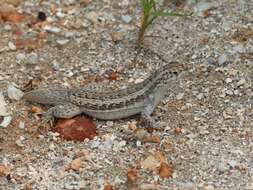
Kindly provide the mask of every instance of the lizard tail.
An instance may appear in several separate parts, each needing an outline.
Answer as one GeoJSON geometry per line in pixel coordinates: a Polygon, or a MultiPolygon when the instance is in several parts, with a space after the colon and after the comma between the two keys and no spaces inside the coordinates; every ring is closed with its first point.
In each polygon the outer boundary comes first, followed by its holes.
{"type": "Polygon", "coordinates": [[[32,102],[47,105],[56,105],[68,102],[68,89],[61,88],[63,89],[57,88],[51,88],[49,89],[41,89],[35,90],[25,93],[26,94],[22,97],[26,100],[30,102],[32,102]]]}

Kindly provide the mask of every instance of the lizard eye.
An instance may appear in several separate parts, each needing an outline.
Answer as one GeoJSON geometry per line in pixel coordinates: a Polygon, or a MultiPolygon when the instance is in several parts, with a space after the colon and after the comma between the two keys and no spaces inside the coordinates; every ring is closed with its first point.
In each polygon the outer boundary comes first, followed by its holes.
{"type": "Polygon", "coordinates": [[[173,75],[178,75],[178,72],[175,71],[171,73],[175,74],[173,75]]]}

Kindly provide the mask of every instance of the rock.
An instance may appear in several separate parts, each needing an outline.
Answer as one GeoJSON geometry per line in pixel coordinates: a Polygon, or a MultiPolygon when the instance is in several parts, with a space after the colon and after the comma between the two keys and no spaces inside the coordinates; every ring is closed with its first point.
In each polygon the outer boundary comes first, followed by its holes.
{"type": "Polygon", "coordinates": [[[62,30],[60,28],[48,25],[47,24],[44,28],[44,30],[47,32],[54,33],[58,33],[62,30]]]}
{"type": "Polygon", "coordinates": [[[46,20],[47,18],[46,14],[44,13],[46,12],[39,11],[37,17],[38,21],[41,21],[42,22],[46,20]]]}
{"type": "Polygon", "coordinates": [[[202,12],[206,11],[213,7],[213,4],[206,1],[206,0],[202,0],[200,1],[195,5],[194,10],[194,11],[198,13],[198,15],[202,16],[202,12]]]}
{"type": "Polygon", "coordinates": [[[52,66],[55,71],[59,71],[60,69],[60,65],[55,59],[54,61],[53,59],[52,66]]]}
{"type": "Polygon", "coordinates": [[[221,54],[218,59],[218,63],[221,65],[227,62],[228,60],[227,55],[225,54],[221,54]]]}
{"type": "Polygon", "coordinates": [[[24,61],[26,59],[26,55],[22,53],[18,53],[20,54],[17,54],[16,58],[18,62],[24,61]]]}
{"type": "Polygon", "coordinates": [[[33,53],[31,53],[27,55],[27,59],[26,60],[28,64],[30,64],[34,65],[38,64],[38,57],[37,53],[31,52],[33,53]]]}
{"type": "Polygon", "coordinates": [[[231,83],[233,80],[230,78],[226,78],[225,81],[227,83],[231,83]]]}
{"type": "Polygon", "coordinates": [[[53,143],[50,143],[49,148],[49,150],[54,151],[56,147],[53,143]]]}
{"type": "Polygon", "coordinates": [[[97,24],[98,22],[98,16],[99,16],[97,12],[93,11],[91,12],[90,12],[86,15],[87,19],[89,19],[93,24],[97,24]]]}
{"type": "Polygon", "coordinates": [[[225,93],[230,96],[232,96],[234,94],[232,90],[226,90],[226,92],[225,93]]]}
{"type": "Polygon", "coordinates": [[[2,119],[4,120],[0,123],[0,127],[6,128],[11,122],[12,118],[11,116],[6,116],[2,119]]]}
{"type": "Polygon", "coordinates": [[[229,171],[229,167],[226,163],[222,162],[220,162],[217,166],[217,170],[222,173],[224,173],[228,171],[229,171]]]}
{"type": "Polygon", "coordinates": [[[200,93],[196,96],[198,100],[201,100],[204,96],[204,94],[202,93],[200,93]]]}
{"type": "Polygon", "coordinates": [[[139,78],[135,80],[134,83],[137,84],[143,82],[143,79],[139,78]]]}
{"type": "Polygon", "coordinates": [[[56,40],[57,44],[61,45],[61,46],[66,44],[70,41],[67,39],[60,39],[56,40]]]}
{"type": "Polygon", "coordinates": [[[207,59],[207,63],[211,65],[215,64],[216,60],[214,58],[210,57],[208,58],[207,59]]]}
{"type": "Polygon", "coordinates": [[[18,126],[20,129],[24,129],[25,127],[25,123],[22,121],[20,121],[18,126]]]}
{"type": "Polygon", "coordinates": [[[113,32],[112,35],[112,39],[115,43],[116,42],[123,40],[123,33],[121,32],[113,32]]]}
{"type": "Polygon", "coordinates": [[[9,49],[15,51],[16,49],[16,47],[14,43],[10,41],[8,44],[9,49]]]}
{"type": "Polygon", "coordinates": [[[228,163],[232,168],[235,168],[238,164],[238,162],[234,160],[229,160],[228,163]]]}
{"type": "Polygon", "coordinates": [[[246,83],[246,79],[244,78],[241,79],[236,83],[237,87],[244,85],[246,83]]]}
{"type": "Polygon", "coordinates": [[[128,24],[129,23],[132,21],[132,17],[129,15],[122,15],[121,17],[124,22],[128,24]]]}
{"type": "Polygon", "coordinates": [[[65,16],[65,14],[63,12],[59,11],[57,11],[56,14],[57,17],[60,18],[64,18],[65,16]]]}
{"type": "Polygon", "coordinates": [[[93,139],[96,135],[96,130],[95,126],[89,119],[79,116],[78,116],[71,119],[59,119],[53,131],[59,133],[61,137],[67,140],[80,141],[82,141],[87,138],[89,139],[93,139]]]}
{"type": "Polygon", "coordinates": [[[184,95],[184,93],[179,93],[176,97],[177,100],[179,100],[183,99],[184,95]]]}
{"type": "Polygon", "coordinates": [[[244,47],[241,45],[236,45],[235,47],[234,45],[232,52],[233,54],[240,53],[245,53],[246,51],[245,47],[244,47]]]}
{"type": "Polygon", "coordinates": [[[8,97],[13,100],[20,100],[22,98],[24,94],[21,90],[17,88],[13,85],[8,85],[7,92],[8,97]]]}

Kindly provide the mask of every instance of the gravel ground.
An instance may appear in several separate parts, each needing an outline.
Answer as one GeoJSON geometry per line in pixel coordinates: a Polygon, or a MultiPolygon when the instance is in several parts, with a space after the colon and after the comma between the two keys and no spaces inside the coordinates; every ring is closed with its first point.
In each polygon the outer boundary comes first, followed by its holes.
{"type": "MultiPolygon", "coordinates": [[[[99,189],[103,190],[114,189],[163,189],[184,190],[197,189],[212,190],[216,189],[253,190],[253,90],[252,86],[253,76],[253,2],[248,0],[193,1],[175,1],[167,6],[173,9],[194,12],[193,16],[160,18],[148,29],[144,48],[133,62],[136,54],[135,43],[141,12],[138,1],[96,0],[33,1],[3,0],[0,11],[11,9],[19,12],[24,18],[15,22],[6,22],[3,15],[0,30],[0,84],[12,121],[7,127],[0,127],[0,189],[57,189],[99,189]],[[30,111],[32,106],[20,99],[23,93],[17,89],[23,89],[31,83],[36,88],[60,85],[68,87],[88,85],[98,88],[106,86],[111,89],[117,89],[146,78],[155,68],[164,63],[157,55],[161,55],[165,60],[183,62],[188,68],[179,80],[172,84],[167,97],[154,112],[153,117],[164,126],[162,130],[155,131],[151,134],[142,130],[135,130],[138,117],[115,121],[94,121],[99,134],[93,139],[80,142],[65,141],[52,132],[38,133],[37,128],[40,117],[30,111]],[[161,177],[161,162],[172,168],[171,177],[161,177]],[[40,10],[46,14],[48,20],[39,22],[36,18],[40,10]],[[118,74],[117,80],[108,80],[113,72],[118,74]],[[143,134],[157,140],[142,141],[143,134]],[[8,175],[2,174],[7,170],[8,175]]],[[[39,18],[43,20],[43,13],[39,18]]]]}

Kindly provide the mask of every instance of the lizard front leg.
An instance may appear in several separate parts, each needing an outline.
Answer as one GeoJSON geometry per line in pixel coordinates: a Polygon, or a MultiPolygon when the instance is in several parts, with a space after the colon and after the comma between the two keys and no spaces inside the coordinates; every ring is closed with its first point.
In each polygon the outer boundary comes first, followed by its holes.
{"type": "Polygon", "coordinates": [[[141,117],[144,123],[145,125],[146,123],[145,127],[159,128],[160,127],[151,116],[151,115],[153,112],[155,108],[155,99],[154,95],[150,94],[152,95],[149,95],[148,99],[142,112],[141,113],[141,117]]]}

